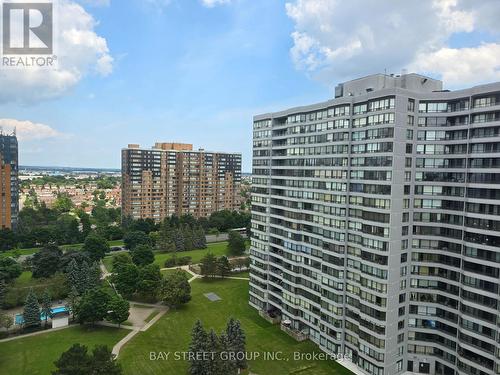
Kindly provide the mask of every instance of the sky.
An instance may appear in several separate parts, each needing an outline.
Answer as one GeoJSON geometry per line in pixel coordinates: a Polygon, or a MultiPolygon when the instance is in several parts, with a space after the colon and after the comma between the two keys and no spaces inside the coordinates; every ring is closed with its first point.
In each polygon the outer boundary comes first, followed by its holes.
{"type": "Polygon", "coordinates": [[[500,2],[495,0],[425,0],[412,2],[396,0],[177,0],[57,0],[56,24],[57,69],[0,70],[0,125],[6,132],[16,127],[20,145],[20,164],[26,165],[120,168],[120,149],[133,142],[148,148],[158,141],[193,143],[195,148],[243,153],[243,172],[251,172],[252,120],[253,115],[331,99],[337,83],[368,74],[383,72],[399,73],[404,69],[444,80],[445,88],[454,89],[500,80],[500,2]]]}

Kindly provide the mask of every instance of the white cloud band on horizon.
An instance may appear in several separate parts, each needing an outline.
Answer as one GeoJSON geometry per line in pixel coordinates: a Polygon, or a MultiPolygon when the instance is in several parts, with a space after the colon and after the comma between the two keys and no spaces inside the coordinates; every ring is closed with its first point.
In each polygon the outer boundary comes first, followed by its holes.
{"type": "Polygon", "coordinates": [[[8,119],[0,119],[0,129],[5,133],[11,133],[15,131],[19,140],[22,141],[29,141],[45,139],[50,138],[59,138],[67,136],[62,133],[47,125],[39,123],[35,123],[27,120],[8,119]]]}

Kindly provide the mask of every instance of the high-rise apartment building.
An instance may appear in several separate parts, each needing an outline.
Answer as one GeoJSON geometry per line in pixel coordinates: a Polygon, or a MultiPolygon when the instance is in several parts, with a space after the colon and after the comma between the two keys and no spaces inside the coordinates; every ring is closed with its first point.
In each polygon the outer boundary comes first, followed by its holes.
{"type": "Polygon", "coordinates": [[[238,196],[241,177],[241,154],[216,152],[209,152],[202,150],[194,151],[191,144],[169,143],[157,143],[152,149],[142,149],[137,145],[130,145],[122,151],[122,212],[124,216],[130,216],[136,219],[143,218],[150,218],[159,221],[168,216],[190,214],[196,217],[207,217],[214,212],[226,209],[233,210],[238,208],[238,196]]]}
{"type": "Polygon", "coordinates": [[[5,228],[16,229],[19,209],[19,193],[18,170],[18,144],[16,134],[7,135],[0,132],[0,219],[0,229],[5,228]]]}
{"type": "Polygon", "coordinates": [[[269,320],[281,320],[282,329],[300,340],[309,338],[325,352],[349,355],[359,372],[377,375],[409,373],[448,375],[460,374],[481,375],[500,374],[500,82],[456,91],[442,90],[442,82],[416,74],[390,75],[380,74],[354,80],[337,86],[334,100],[254,117],[251,271],[250,276],[250,304],[269,320]]]}

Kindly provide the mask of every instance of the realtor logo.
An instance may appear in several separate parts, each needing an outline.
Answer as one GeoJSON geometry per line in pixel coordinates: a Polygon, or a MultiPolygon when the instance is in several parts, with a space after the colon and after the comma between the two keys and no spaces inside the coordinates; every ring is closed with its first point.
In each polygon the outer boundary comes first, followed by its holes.
{"type": "Polygon", "coordinates": [[[53,3],[3,3],[3,18],[2,22],[3,40],[3,55],[51,55],[53,52],[53,3]]]}

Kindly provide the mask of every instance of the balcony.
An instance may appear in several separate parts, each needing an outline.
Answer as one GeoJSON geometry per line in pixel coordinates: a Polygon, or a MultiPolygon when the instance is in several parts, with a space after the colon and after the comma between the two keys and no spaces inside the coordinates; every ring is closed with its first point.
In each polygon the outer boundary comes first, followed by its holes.
{"type": "Polygon", "coordinates": [[[270,323],[274,325],[278,324],[281,322],[281,318],[279,315],[275,315],[273,312],[268,312],[261,310],[260,309],[259,314],[260,316],[270,323]]]}
{"type": "Polygon", "coordinates": [[[284,324],[290,322],[285,320],[281,324],[281,330],[285,332],[297,341],[300,342],[307,340],[309,338],[309,334],[305,332],[297,330],[293,328],[288,324],[284,324]]]}

